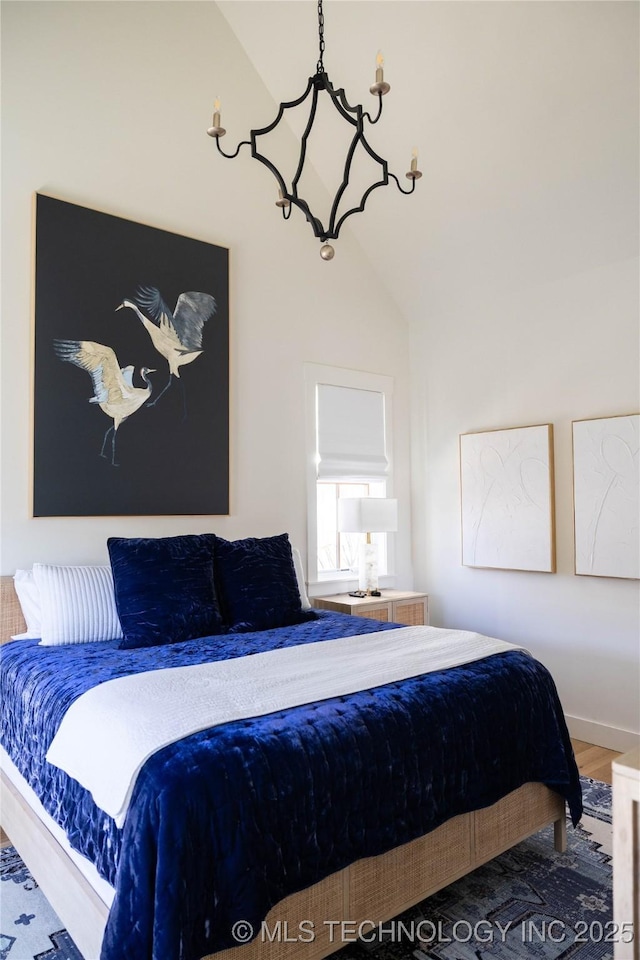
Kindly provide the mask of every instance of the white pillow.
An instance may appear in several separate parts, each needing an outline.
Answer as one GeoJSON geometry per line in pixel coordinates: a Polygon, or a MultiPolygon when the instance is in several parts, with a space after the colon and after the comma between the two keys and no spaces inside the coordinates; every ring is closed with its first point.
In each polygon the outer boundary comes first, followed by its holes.
{"type": "Polygon", "coordinates": [[[25,633],[15,636],[11,639],[39,639],[41,635],[41,608],[39,591],[34,579],[33,571],[19,569],[14,573],[14,585],[27,628],[25,633]]]}
{"type": "Polygon", "coordinates": [[[39,590],[41,606],[41,645],[55,645],[92,642],[119,639],[123,636],[116,608],[113,580],[110,566],[59,566],[35,563],[33,569],[35,583],[39,590]]]}
{"type": "Polygon", "coordinates": [[[302,560],[300,552],[297,548],[292,548],[293,561],[301,600],[302,609],[305,610],[311,609],[311,605],[307,595],[302,560]]]}

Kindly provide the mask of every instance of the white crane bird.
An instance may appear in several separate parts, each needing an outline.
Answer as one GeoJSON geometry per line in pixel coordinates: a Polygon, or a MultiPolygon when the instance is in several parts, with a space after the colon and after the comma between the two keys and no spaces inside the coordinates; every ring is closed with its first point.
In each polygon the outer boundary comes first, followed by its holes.
{"type": "Polygon", "coordinates": [[[116,434],[119,426],[149,400],[152,390],[152,385],[147,375],[156,371],[145,366],[140,369],[140,374],[146,385],[144,389],[133,385],[134,365],[120,368],[116,354],[111,347],[93,341],[67,340],[55,339],[54,350],[59,359],[69,362],[87,371],[91,377],[95,395],[89,399],[90,403],[98,404],[103,412],[114,421],[105,433],[100,456],[107,458],[105,452],[108,435],[112,434],[111,445],[111,465],[116,466],[115,458],[116,434]]]}
{"type": "Polygon", "coordinates": [[[180,367],[192,362],[202,354],[202,339],[204,323],[215,313],[217,306],[214,297],[206,293],[193,291],[181,293],[172,312],[156,287],[143,286],[137,290],[133,300],[126,299],[115,309],[130,308],[135,312],[147,331],[156,350],[167,360],[169,367],[169,380],[149,406],[154,406],[170,386],[173,377],[180,378],[180,367]]]}

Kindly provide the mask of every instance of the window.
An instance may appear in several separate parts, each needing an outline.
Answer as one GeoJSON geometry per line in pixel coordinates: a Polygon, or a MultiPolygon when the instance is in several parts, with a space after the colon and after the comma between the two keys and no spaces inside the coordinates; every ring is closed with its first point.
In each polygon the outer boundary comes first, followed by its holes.
{"type": "MultiPolygon", "coordinates": [[[[382,482],[360,483],[347,481],[342,483],[318,480],[316,492],[317,496],[317,555],[318,573],[339,573],[346,574],[357,570],[359,561],[359,548],[364,534],[342,533],[337,529],[338,499],[342,497],[386,496],[386,483],[382,482]]],[[[378,555],[380,573],[386,573],[386,536],[372,533],[373,542],[378,543],[379,551],[378,555]]]]}
{"type": "MultiPolygon", "coordinates": [[[[365,535],[341,533],[337,529],[338,500],[345,497],[392,496],[391,445],[390,433],[392,394],[392,379],[384,376],[306,363],[307,401],[308,496],[308,578],[310,583],[319,582],[326,588],[328,581],[338,581],[338,589],[357,576],[359,546],[365,535]]],[[[392,571],[392,550],[386,534],[374,534],[373,538],[379,548],[379,570],[382,577],[392,571]]]]}

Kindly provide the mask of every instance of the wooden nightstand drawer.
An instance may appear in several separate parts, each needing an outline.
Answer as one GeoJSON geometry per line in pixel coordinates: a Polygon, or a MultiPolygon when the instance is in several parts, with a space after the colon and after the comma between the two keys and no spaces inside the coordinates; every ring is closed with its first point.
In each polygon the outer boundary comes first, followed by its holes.
{"type": "Polygon", "coordinates": [[[345,594],[312,598],[311,603],[318,609],[331,610],[385,622],[393,622],[408,626],[428,624],[428,598],[427,594],[411,591],[383,590],[380,597],[355,598],[345,594]]]}
{"type": "Polygon", "coordinates": [[[408,626],[428,624],[427,597],[421,599],[398,601],[394,602],[393,620],[408,626]]]}
{"type": "Polygon", "coordinates": [[[391,606],[390,604],[382,607],[378,607],[367,609],[363,609],[358,611],[357,615],[364,618],[372,619],[384,622],[389,622],[393,620],[391,606]]]}

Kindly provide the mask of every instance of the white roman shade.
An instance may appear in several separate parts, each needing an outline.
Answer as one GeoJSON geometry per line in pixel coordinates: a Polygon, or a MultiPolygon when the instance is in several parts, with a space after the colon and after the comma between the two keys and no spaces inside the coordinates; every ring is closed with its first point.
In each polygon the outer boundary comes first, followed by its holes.
{"type": "Polygon", "coordinates": [[[323,384],[317,384],[317,446],[318,460],[317,475],[319,479],[337,481],[346,480],[373,480],[386,478],[389,467],[385,447],[385,420],[384,397],[383,392],[323,384]]]}

